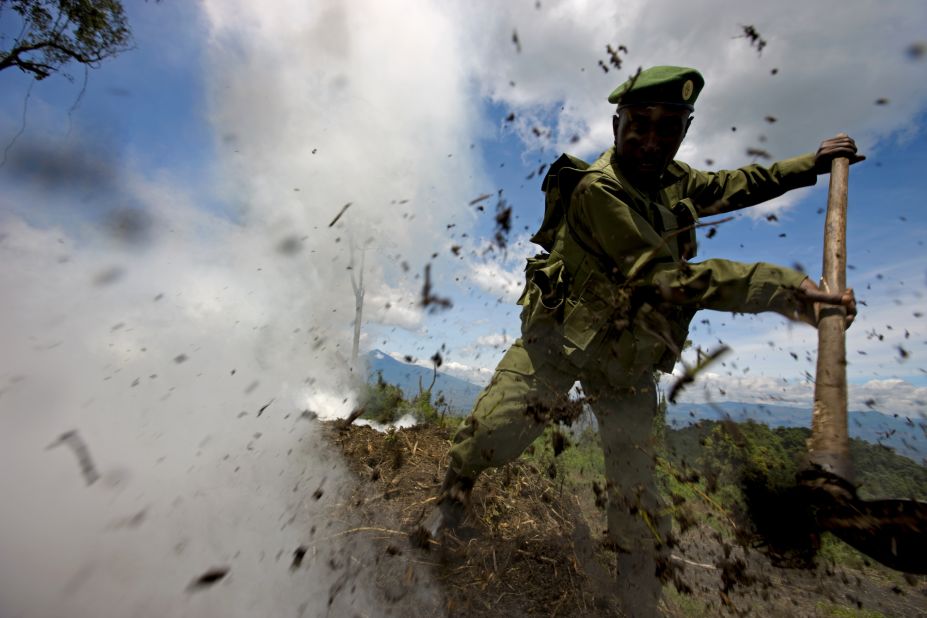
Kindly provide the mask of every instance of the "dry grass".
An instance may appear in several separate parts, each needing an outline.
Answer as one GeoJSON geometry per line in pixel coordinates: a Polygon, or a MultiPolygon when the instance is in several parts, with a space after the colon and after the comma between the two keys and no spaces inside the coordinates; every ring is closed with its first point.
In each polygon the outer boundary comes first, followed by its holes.
{"type": "Polygon", "coordinates": [[[526,615],[565,616],[617,615],[609,591],[613,576],[605,566],[613,557],[600,542],[593,541],[575,496],[563,492],[531,465],[520,460],[484,474],[473,493],[470,510],[458,535],[448,535],[440,541],[429,540],[425,551],[411,547],[408,535],[414,533],[431,508],[447,467],[448,431],[438,427],[415,427],[386,434],[359,425],[344,429],[328,424],[328,435],[341,449],[349,465],[362,481],[349,505],[362,522],[370,523],[344,532],[370,534],[386,553],[401,551],[418,552],[444,588],[448,613],[452,616],[526,615]]]}

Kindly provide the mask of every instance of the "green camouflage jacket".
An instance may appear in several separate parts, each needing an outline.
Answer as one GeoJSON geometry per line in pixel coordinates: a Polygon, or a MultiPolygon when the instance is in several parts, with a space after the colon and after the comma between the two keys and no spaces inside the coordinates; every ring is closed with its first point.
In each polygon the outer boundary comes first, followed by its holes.
{"type": "Polygon", "coordinates": [[[545,220],[532,240],[550,252],[528,259],[525,290],[518,302],[522,305],[522,332],[525,339],[554,337],[566,357],[579,368],[606,352],[606,344],[626,368],[651,367],[670,371],[688,335],[688,325],[698,308],[751,313],[774,311],[793,318],[798,305],[792,292],[806,276],[798,271],[765,263],[748,264],[716,259],[689,263],[696,251],[694,226],[700,216],[725,212],[765,202],[792,189],[816,183],[811,153],[768,166],[751,165],[732,171],[702,172],[676,160],[667,168],[662,188],[649,193],[634,187],[614,164],[612,148],[591,165],[565,154],[549,170],[542,187],[546,194],[545,220]]]}

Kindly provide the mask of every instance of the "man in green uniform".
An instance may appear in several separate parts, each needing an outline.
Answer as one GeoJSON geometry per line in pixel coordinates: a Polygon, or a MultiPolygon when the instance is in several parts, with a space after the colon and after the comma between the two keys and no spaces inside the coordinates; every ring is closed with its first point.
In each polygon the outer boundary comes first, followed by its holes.
{"type": "Polygon", "coordinates": [[[549,422],[568,419],[575,407],[566,396],[577,379],[596,416],[606,463],[609,540],[618,553],[618,596],[629,616],[654,616],[661,586],[657,573],[666,557],[669,521],[655,487],[652,424],[657,404],[654,370],[671,371],[687,338],[689,322],[699,308],[748,313],[771,311],[815,325],[819,303],[846,305],[849,323],[855,314],[853,293],[827,294],[796,270],[764,263],[749,264],[716,259],[695,263],[695,224],[700,216],[731,211],[764,202],[795,188],[813,185],[836,156],[861,161],[852,138],[840,137],[824,140],[818,151],[763,167],[755,164],[731,171],[702,172],[673,159],[692,121],[693,105],[705,81],[695,69],[661,66],[646,69],[617,88],[608,99],[619,106],[613,120],[615,145],[591,165],[565,154],[551,168],[542,185],[547,197],[544,222],[532,240],[547,251],[528,261],[522,304],[522,335],[506,353],[471,414],[454,436],[449,469],[436,506],[423,527],[434,536],[460,523],[474,482],[482,470],[514,460],[538,437],[549,422]]]}

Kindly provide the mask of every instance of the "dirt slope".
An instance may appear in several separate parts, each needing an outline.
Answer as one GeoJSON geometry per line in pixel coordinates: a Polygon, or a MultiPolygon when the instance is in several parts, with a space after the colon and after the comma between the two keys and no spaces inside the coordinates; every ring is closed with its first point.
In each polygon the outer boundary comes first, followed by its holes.
{"type": "MultiPolygon", "coordinates": [[[[484,474],[474,491],[471,510],[461,533],[440,543],[419,539],[414,532],[430,508],[447,465],[448,432],[438,427],[413,427],[385,434],[363,426],[342,427],[325,423],[325,434],[336,445],[360,481],[350,500],[341,505],[346,534],[367,535],[381,551],[373,576],[386,604],[403,604],[403,615],[496,616],[618,616],[612,592],[614,554],[604,546],[604,516],[591,490],[576,496],[531,464],[521,460],[484,474]],[[438,584],[427,605],[409,606],[408,601],[423,580],[438,584]]],[[[763,554],[730,544],[719,533],[701,521],[679,536],[671,564],[675,583],[666,583],[662,610],[666,616],[920,616],[927,615],[927,587],[923,578],[905,578],[882,569],[852,570],[822,563],[814,570],[779,569],[771,565],[763,554]]]]}

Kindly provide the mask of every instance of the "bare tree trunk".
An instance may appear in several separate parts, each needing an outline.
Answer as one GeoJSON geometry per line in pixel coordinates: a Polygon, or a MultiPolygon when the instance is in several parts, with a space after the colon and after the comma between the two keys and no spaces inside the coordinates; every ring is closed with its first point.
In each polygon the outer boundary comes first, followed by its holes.
{"type": "MultiPolygon", "coordinates": [[[[354,332],[351,361],[352,370],[357,369],[357,361],[359,350],[359,342],[361,331],[364,297],[365,292],[363,279],[366,247],[361,249],[361,262],[359,276],[355,278],[353,267],[351,273],[351,281],[355,296],[355,311],[354,332]]],[[[353,245],[352,247],[352,265],[353,263],[353,245]]]]}

